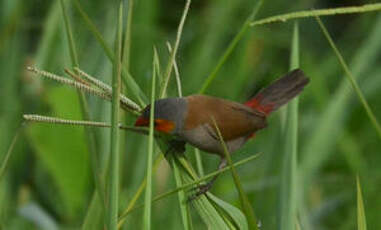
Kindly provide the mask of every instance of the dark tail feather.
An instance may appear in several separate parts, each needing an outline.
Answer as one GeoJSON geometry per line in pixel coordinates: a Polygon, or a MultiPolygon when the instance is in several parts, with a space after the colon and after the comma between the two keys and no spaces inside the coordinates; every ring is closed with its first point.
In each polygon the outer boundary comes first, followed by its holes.
{"type": "Polygon", "coordinates": [[[309,79],[304,75],[303,71],[299,69],[294,69],[296,70],[291,71],[271,84],[271,85],[266,88],[261,90],[256,96],[244,104],[246,105],[268,114],[276,110],[281,106],[285,104],[292,99],[298,95],[309,82],[309,79]]]}

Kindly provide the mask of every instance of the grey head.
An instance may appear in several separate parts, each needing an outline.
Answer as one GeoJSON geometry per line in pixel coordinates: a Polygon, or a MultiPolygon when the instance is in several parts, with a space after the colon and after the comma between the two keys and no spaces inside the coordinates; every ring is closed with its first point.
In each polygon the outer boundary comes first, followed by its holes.
{"type": "MultiPolygon", "coordinates": [[[[167,98],[163,99],[160,99],[156,101],[155,100],[154,111],[154,119],[161,119],[169,121],[174,122],[175,126],[174,130],[170,133],[173,134],[179,134],[183,128],[184,124],[185,116],[187,109],[187,101],[183,98],[167,98]]],[[[143,111],[141,116],[145,118],[149,119],[150,115],[150,110],[151,106],[149,104],[143,111]]]]}

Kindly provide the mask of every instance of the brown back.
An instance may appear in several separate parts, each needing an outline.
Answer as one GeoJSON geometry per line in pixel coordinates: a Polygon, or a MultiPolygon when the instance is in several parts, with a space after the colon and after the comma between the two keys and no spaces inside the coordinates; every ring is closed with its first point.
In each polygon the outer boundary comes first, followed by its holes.
{"type": "Polygon", "coordinates": [[[212,117],[215,119],[218,126],[225,141],[233,140],[240,137],[247,136],[262,128],[266,127],[266,118],[265,114],[238,103],[214,97],[201,95],[193,95],[186,97],[188,112],[185,121],[184,129],[189,130],[196,128],[200,125],[205,124],[209,124],[209,126],[214,128],[212,117]]]}

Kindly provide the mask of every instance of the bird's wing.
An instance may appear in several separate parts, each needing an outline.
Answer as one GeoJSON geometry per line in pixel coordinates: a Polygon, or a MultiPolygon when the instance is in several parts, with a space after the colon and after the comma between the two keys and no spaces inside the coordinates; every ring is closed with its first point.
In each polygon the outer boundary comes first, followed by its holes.
{"type": "MultiPolygon", "coordinates": [[[[215,126],[213,120],[214,119],[225,141],[233,140],[240,137],[247,136],[266,126],[266,116],[262,113],[251,109],[244,105],[234,102],[213,97],[197,95],[189,97],[188,102],[188,114],[185,120],[185,129],[192,129],[198,126],[208,124],[211,128],[212,126],[215,133],[215,126]]],[[[214,136],[218,136],[216,133],[214,136]]]]}

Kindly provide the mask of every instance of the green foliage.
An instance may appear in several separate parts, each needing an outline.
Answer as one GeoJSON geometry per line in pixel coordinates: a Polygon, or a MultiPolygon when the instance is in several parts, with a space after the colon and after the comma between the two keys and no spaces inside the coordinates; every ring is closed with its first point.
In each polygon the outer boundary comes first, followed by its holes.
{"type": "MultiPolygon", "coordinates": [[[[51,193],[48,198],[55,202],[53,206],[56,212],[62,213],[65,218],[73,218],[79,215],[83,210],[83,204],[84,200],[88,202],[90,180],[89,167],[89,158],[86,146],[84,141],[84,130],[80,127],[53,126],[44,124],[34,124],[27,127],[27,134],[31,141],[32,147],[36,154],[36,157],[42,169],[52,177],[51,191],[56,191],[57,196],[51,193]],[[70,139],[72,141],[62,141],[70,139]]],[[[47,98],[47,103],[52,110],[53,115],[59,114],[68,118],[75,119],[81,119],[81,114],[78,99],[75,91],[62,87],[53,87],[46,92],[47,98]]]]}
{"type": "MultiPolygon", "coordinates": [[[[263,229],[366,229],[366,225],[381,229],[379,210],[381,202],[376,184],[380,181],[379,126],[378,121],[381,116],[379,101],[381,85],[380,79],[381,17],[379,3],[346,8],[350,1],[338,5],[328,1],[299,1],[292,5],[284,1],[251,1],[247,0],[191,1],[186,2],[126,1],[122,19],[118,18],[119,1],[111,1],[108,5],[101,1],[43,1],[38,6],[34,3],[15,0],[0,2],[0,104],[0,229],[78,229],[104,229],[108,222],[115,228],[118,213],[118,229],[139,229],[144,225],[151,225],[151,229],[252,229],[255,221],[250,223],[248,208],[254,209],[263,229]],[[80,65],[81,69],[111,85],[112,69],[121,65],[117,60],[121,60],[123,92],[142,107],[147,104],[152,87],[161,85],[158,95],[177,96],[180,82],[185,95],[201,92],[242,102],[273,80],[288,71],[289,61],[293,69],[299,66],[311,80],[299,99],[269,118],[269,127],[259,133],[231,158],[241,166],[222,170],[235,172],[235,182],[222,174],[209,194],[193,202],[186,202],[191,188],[216,174],[217,157],[188,148],[185,155],[170,155],[165,161],[160,152],[151,168],[147,166],[148,155],[153,156],[154,150],[147,152],[147,146],[153,146],[153,135],[148,143],[148,137],[129,132],[121,134],[120,152],[113,143],[113,164],[109,166],[110,147],[110,128],[91,128],[91,135],[81,127],[28,123],[13,148],[9,148],[20,124],[23,113],[32,113],[78,120],[87,119],[111,123],[111,104],[92,96],[77,96],[75,90],[36,78],[25,72],[26,66],[33,66],[61,75],[64,69],[80,65]],[[107,167],[113,169],[112,179],[113,194],[102,194],[107,167]],[[313,18],[320,15],[327,26],[329,44],[313,18]],[[299,36],[291,33],[292,24],[283,21],[298,19],[299,36]],[[357,203],[352,177],[357,173],[362,179],[362,186],[357,178],[357,203]],[[118,29],[118,53],[113,53],[115,34],[118,29]],[[113,203],[113,213],[104,213],[104,204],[108,205],[113,203]],[[239,205],[243,194],[246,198],[246,210],[239,205]],[[176,81],[171,75],[175,74],[174,65],[178,67],[179,77],[176,81]],[[151,194],[150,199],[142,199],[145,190],[151,194]],[[152,84],[154,70],[159,84],[152,84]],[[144,204],[151,215],[144,218],[144,204]],[[256,151],[265,153],[254,161],[256,151]],[[151,182],[144,176],[152,173],[151,182]],[[168,53],[167,41],[173,46],[168,53]],[[240,195],[235,193],[237,185],[240,189],[240,195]],[[106,203],[104,195],[111,195],[106,203]],[[192,166],[197,167],[198,176],[192,166]]],[[[137,115],[122,111],[123,119],[113,118],[115,138],[117,121],[132,125],[137,115]]],[[[165,151],[168,146],[165,142],[158,145],[158,149],[165,151]]],[[[118,112],[114,95],[113,116],[118,112]]]]}

